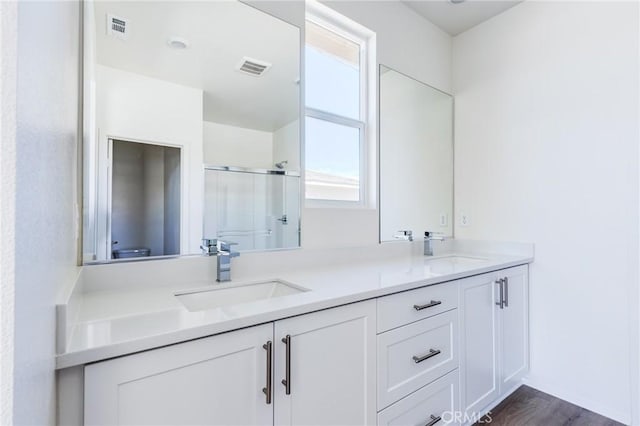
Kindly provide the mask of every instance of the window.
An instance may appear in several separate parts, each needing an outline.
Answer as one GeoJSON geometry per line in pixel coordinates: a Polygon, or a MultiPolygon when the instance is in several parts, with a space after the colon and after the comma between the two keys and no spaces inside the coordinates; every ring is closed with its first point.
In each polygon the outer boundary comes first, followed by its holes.
{"type": "Polygon", "coordinates": [[[365,206],[369,200],[368,191],[369,171],[370,153],[368,137],[370,133],[368,113],[375,109],[368,106],[370,80],[367,71],[375,68],[368,65],[372,33],[356,24],[319,5],[314,4],[307,12],[305,51],[305,95],[306,109],[305,132],[305,196],[310,205],[338,205],[365,206]]]}

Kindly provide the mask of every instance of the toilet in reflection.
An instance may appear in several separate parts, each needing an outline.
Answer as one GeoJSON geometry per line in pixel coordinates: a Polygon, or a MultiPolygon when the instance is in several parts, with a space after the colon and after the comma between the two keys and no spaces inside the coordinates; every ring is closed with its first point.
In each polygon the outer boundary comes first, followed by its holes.
{"type": "Polygon", "coordinates": [[[140,257],[149,257],[151,250],[145,247],[136,247],[132,248],[119,249],[113,250],[113,259],[137,258],[140,257]]]}

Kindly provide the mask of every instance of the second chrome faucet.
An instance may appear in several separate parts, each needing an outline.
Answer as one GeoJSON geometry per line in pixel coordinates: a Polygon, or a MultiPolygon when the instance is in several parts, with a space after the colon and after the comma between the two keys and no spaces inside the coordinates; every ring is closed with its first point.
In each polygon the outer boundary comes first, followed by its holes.
{"type": "Polygon", "coordinates": [[[432,241],[444,241],[445,237],[441,235],[437,235],[433,232],[429,231],[425,231],[424,236],[424,256],[434,256],[432,241]]]}

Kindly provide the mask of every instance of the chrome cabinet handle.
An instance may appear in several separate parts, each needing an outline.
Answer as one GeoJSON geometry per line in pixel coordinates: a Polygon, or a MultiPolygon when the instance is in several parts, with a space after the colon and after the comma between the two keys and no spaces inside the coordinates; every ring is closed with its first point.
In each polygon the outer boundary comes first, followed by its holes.
{"type": "Polygon", "coordinates": [[[265,393],[266,397],[266,404],[271,404],[272,396],[272,342],[268,341],[263,347],[267,352],[266,363],[267,363],[266,374],[266,387],[261,390],[265,393]]]}
{"type": "Polygon", "coordinates": [[[504,307],[508,307],[508,299],[509,301],[508,292],[508,277],[506,277],[503,279],[504,287],[504,307]]]}
{"type": "Polygon", "coordinates": [[[286,395],[290,395],[291,391],[291,335],[287,335],[281,340],[286,346],[286,357],[285,374],[285,378],[281,382],[285,387],[285,391],[286,395]]]}
{"type": "Polygon", "coordinates": [[[422,356],[413,356],[412,359],[413,359],[415,363],[419,363],[435,356],[441,353],[441,351],[439,350],[430,349],[428,353],[422,356]]]}
{"type": "Polygon", "coordinates": [[[422,305],[415,305],[413,306],[416,311],[418,311],[436,306],[442,304],[442,301],[431,300],[429,303],[422,305]]]}
{"type": "Polygon", "coordinates": [[[441,416],[437,416],[431,415],[430,418],[431,420],[424,426],[432,426],[439,422],[441,420],[441,416]]]}
{"type": "Polygon", "coordinates": [[[499,301],[495,302],[495,304],[499,306],[501,310],[502,309],[504,308],[504,279],[500,278],[494,282],[499,285],[499,301]]]}

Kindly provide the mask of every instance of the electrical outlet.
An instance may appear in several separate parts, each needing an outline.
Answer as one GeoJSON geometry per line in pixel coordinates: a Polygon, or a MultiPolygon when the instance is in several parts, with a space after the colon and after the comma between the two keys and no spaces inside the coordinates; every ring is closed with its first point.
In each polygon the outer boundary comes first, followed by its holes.
{"type": "Polygon", "coordinates": [[[464,227],[470,226],[470,219],[469,215],[463,212],[463,213],[460,214],[460,225],[464,227]]]}
{"type": "Polygon", "coordinates": [[[441,213],[440,216],[439,221],[439,225],[442,227],[446,227],[448,223],[448,215],[445,213],[441,213]]]}

